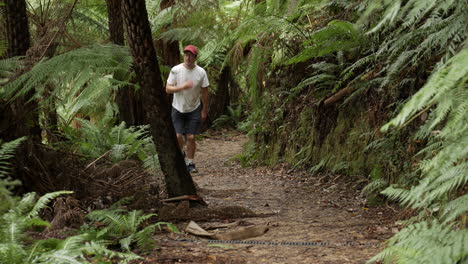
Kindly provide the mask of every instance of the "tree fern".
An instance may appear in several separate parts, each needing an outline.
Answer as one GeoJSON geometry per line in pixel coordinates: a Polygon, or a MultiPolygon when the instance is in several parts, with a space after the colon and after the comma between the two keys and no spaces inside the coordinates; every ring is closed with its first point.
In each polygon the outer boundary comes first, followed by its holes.
{"type": "MultiPolygon", "coordinates": [[[[468,61],[468,50],[465,49],[451,59],[431,77],[427,84],[409,101],[398,115],[385,126],[382,130],[388,130],[390,126],[401,126],[413,119],[418,111],[427,111],[428,106],[436,106],[431,113],[434,117],[427,120],[431,124],[422,128],[427,129],[433,129],[443,121],[446,121],[439,134],[435,136],[435,140],[444,142],[439,151],[426,162],[421,164],[422,171],[426,176],[419,186],[413,188],[412,195],[404,198],[407,203],[418,207],[428,206],[446,194],[453,192],[467,183],[468,179],[466,171],[467,167],[466,162],[463,161],[468,153],[467,145],[468,141],[468,124],[459,120],[468,120],[467,111],[459,111],[458,107],[465,109],[465,97],[459,98],[456,94],[466,94],[465,87],[467,79],[467,71],[465,65],[468,61]],[[444,104],[449,103],[449,108],[444,104]]],[[[388,190],[386,194],[394,196],[393,190],[388,190]]]]}
{"type": "Polygon", "coordinates": [[[386,263],[439,263],[443,264],[460,263],[465,263],[468,259],[468,251],[465,249],[468,242],[468,230],[453,230],[453,226],[448,225],[444,225],[436,221],[429,222],[426,221],[417,223],[403,229],[388,241],[389,246],[376,256],[371,259],[368,263],[373,263],[377,261],[383,261],[386,263]]]}
{"type": "MultiPolygon", "coordinates": [[[[466,21],[465,9],[467,2],[463,0],[457,1],[434,1],[428,5],[426,1],[415,0],[404,3],[400,1],[393,2],[392,6],[385,17],[386,22],[378,24],[373,31],[388,32],[390,36],[382,48],[378,51],[378,56],[389,55],[389,66],[385,70],[387,78],[381,86],[388,86],[398,80],[397,76],[404,69],[411,69],[437,54],[441,59],[426,84],[407,101],[396,116],[383,127],[382,131],[387,131],[394,127],[404,127],[422,114],[428,114],[428,118],[416,135],[418,139],[427,139],[429,143],[418,155],[425,157],[419,164],[421,179],[412,187],[394,185],[381,192],[389,197],[420,211],[423,218],[436,218],[411,224],[394,236],[385,250],[371,260],[383,260],[387,263],[462,263],[468,261],[466,219],[462,219],[467,212],[466,201],[467,195],[462,191],[468,181],[468,166],[466,160],[468,152],[468,134],[466,93],[468,53],[466,46],[466,21]],[[401,22],[403,27],[397,29],[393,26],[401,22]]],[[[381,1],[389,4],[391,1],[381,1]]]]}
{"type": "Polygon", "coordinates": [[[102,91],[108,91],[107,94],[120,85],[129,83],[118,81],[119,80],[125,80],[124,76],[128,76],[132,61],[127,49],[123,47],[110,45],[105,46],[101,45],[96,45],[65,53],[40,62],[29,71],[3,87],[4,92],[3,96],[7,98],[14,98],[25,94],[32,90],[38,97],[42,95],[47,84],[52,83],[55,88],[48,98],[42,98],[42,104],[48,104],[53,100],[60,106],[66,105],[70,108],[76,107],[71,113],[76,113],[95,99],[104,98],[102,91]],[[119,75],[119,78],[111,78],[115,75],[119,75]]]}

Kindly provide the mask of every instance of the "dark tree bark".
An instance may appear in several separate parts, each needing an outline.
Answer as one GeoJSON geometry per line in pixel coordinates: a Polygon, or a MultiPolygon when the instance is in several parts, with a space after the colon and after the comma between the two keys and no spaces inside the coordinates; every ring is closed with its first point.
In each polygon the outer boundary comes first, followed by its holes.
{"type": "Polygon", "coordinates": [[[5,13],[5,24],[7,37],[8,47],[6,54],[6,57],[22,56],[26,55],[26,51],[30,48],[30,36],[28,23],[28,19],[26,11],[26,4],[25,0],[3,0],[5,13]]]}
{"type": "MultiPolygon", "coordinates": [[[[5,102],[1,102],[1,115],[5,115],[5,119],[9,119],[8,123],[1,123],[5,126],[0,127],[0,138],[6,141],[10,141],[20,137],[33,135],[40,136],[40,129],[38,125],[37,112],[37,105],[34,101],[27,102],[27,99],[32,97],[32,93],[23,98],[19,98],[14,101],[9,103],[5,102]]],[[[25,0],[16,0],[14,1],[4,0],[0,2],[4,4],[4,22],[6,30],[7,48],[6,57],[25,56],[27,51],[30,47],[30,37],[27,13],[26,12],[26,4],[25,0]]]]}
{"type": "MultiPolygon", "coordinates": [[[[167,42],[161,39],[156,43],[159,47],[159,51],[161,52],[161,56],[163,59],[163,63],[167,66],[172,67],[180,63],[181,59],[180,58],[179,44],[178,41],[171,41],[167,42]]],[[[160,4],[160,9],[163,10],[172,6],[175,4],[175,0],[162,0],[160,4]]]]}
{"type": "Polygon", "coordinates": [[[110,39],[112,43],[119,45],[124,45],[124,36],[123,21],[121,12],[121,8],[122,0],[106,0],[108,12],[108,22],[110,34],[110,39]]]}
{"type": "Polygon", "coordinates": [[[232,83],[231,72],[231,67],[223,67],[220,78],[218,82],[218,88],[215,93],[211,97],[207,122],[204,124],[203,128],[206,129],[219,117],[225,113],[230,103],[230,84],[232,83]]]}
{"type": "MultiPolygon", "coordinates": [[[[147,124],[144,113],[142,103],[141,93],[135,90],[135,88],[130,86],[124,86],[117,91],[116,98],[116,102],[119,108],[119,118],[120,122],[125,122],[127,126],[134,126],[147,124]]],[[[110,39],[113,44],[120,45],[124,45],[125,41],[124,34],[124,28],[122,14],[122,0],[106,0],[108,12],[110,39]]]]}
{"type": "MultiPolygon", "coordinates": [[[[158,54],[162,59],[162,64],[166,66],[171,68],[177,65],[181,62],[179,46],[179,41],[167,41],[160,39],[155,42],[157,49],[158,54]]],[[[160,10],[167,9],[175,4],[175,0],[162,0],[160,4],[160,10]]],[[[166,97],[169,103],[171,103],[173,99],[173,94],[167,94],[166,97]]]]}
{"type": "MultiPolygon", "coordinates": [[[[0,118],[2,121],[0,125],[0,139],[4,141],[11,141],[20,137],[27,136],[28,140],[23,143],[21,147],[17,149],[13,166],[12,177],[20,180],[23,184],[21,188],[25,191],[38,190],[33,186],[48,185],[41,177],[32,176],[37,168],[37,149],[36,144],[40,142],[41,130],[38,123],[37,106],[37,102],[33,100],[28,100],[33,97],[34,91],[23,97],[20,97],[12,101],[0,101],[0,118]]],[[[3,8],[4,12],[4,24],[6,29],[7,51],[5,57],[25,56],[30,46],[30,37],[28,21],[26,10],[26,4],[25,0],[17,0],[13,1],[7,0],[0,1],[4,4],[3,8]]]]}
{"type": "Polygon", "coordinates": [[[155,51],[152,40],[151,32],[146,9],[145,0],[123,0],[123,15],[130,48],[134,61],[135,72],[143,94],[144,109],[151,126],[150,132],[154,139],[159,159],[166,183],[169,197],[179,196],[187,194],[196,194],[196,190],[192,179],[186,168],[184,160],[175,136],[175,131],[171,121],[169,108],[166,98],[155,51]]]}

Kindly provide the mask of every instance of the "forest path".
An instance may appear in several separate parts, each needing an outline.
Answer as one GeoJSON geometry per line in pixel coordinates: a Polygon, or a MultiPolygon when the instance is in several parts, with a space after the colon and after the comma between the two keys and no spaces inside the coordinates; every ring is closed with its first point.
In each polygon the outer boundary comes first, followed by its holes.
{"type": "MultiPolygon", "coordinates": [[[[248,140],[245,135],[226,133],[216,136],[211,136],[199,141],[196,160],[199,173],[193,174],[193,178],[200,188],[200,194],[211,208],[227,206],[242,206],[264,216],[238,219],[216,220],[205,222],[197,222],[201,227],[240,220],[259,226],[268,224],[269,230],[264,234],[243,241],[259,241],[264,244],[229,244],[209,242],[203,238],[190,235],[177,236],[173,234],[157,236],[161,248],[149,256],[144,263],[263,263],[267,264],[282,263],[363,263],[382,249],[384,241],[397,231],[393,222],[396,213],[390,208],[385,206],[367,207],[355,189],[356,183],[347,181],[338,175],[323,177],[312,177],[303,172],[290,172],[286,167],[266,168],[268,167],[243,168],[233,157],[242,152],[242,145],[248,140]],[[323,245],[292,245],[288,242],[321,242],[323,245]],[[266,245],[262,242],[277,242],[283,245],[266,245]],[[186,239],[198,241],[174,241],[178,239],[186,239]]],[[[187,222],[176,224],[183,230],[187,222]]],[[[224,231],[236,230],[232,228],[224,231]]]]}

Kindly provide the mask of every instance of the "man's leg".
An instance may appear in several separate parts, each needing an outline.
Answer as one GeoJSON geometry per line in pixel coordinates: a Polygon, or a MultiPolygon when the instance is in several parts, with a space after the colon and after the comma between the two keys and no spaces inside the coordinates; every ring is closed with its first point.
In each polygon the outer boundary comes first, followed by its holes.
{"type": "Polygon", "coordinates": [[[176,133],[177,140],[181,151],[183,151],[184,147],[184,139],[182,134],[176,133]]]}
{"type": "Polygon", "coordinates": [[[195,135],[191,134],[187,134],[187,157],[189,160],[193,160],[194,158],[195,153],[196,149],[195,135]]]}
{"type": "Polygon", "coordinates": [[[172,108],[172,111],[171,116],[174,128],[176,132],[176,137],[181,151],[183,152],[184,146],[184,138],[183,136],[185,124],[184,123],[184,118],[183,114],[179,112],[174,108],[172,108]]]}
{"type": "Polygon", "coordinates": [[[188,118],[187,139],[186,137],[187,143],[187,149],[188,169],[191,174],[192,173],[198,172],[193,161],[195,154],[196,148],[195,135],[200,133],[201,117],[201,107],[196,108],[193,112],[188,113],[187,118],[188,118]]]}

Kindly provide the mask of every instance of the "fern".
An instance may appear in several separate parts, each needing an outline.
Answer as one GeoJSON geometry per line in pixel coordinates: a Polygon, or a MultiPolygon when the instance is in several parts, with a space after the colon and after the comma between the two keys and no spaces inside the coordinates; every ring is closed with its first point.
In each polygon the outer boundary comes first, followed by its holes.
{"type": "Polygon", "coordinates": [[[288,61],[289,64],[296,64],[300,62],[306,61],[312,58],[319,57],[335,52],[352,49],[360,46],[363,41],[363,34],[356,26],[349,22],[345,21],[335,21],[330,22],[327,27],[323,28],[311,35],[310,39],[304,42],[305,49],[300,53],[288,61]]]}
{"type": "Polygon", "coordinates": [[[388,241],[389,246],[376,256],[371,259],[368,263],[374,263],[378,261],[384,261],[384,263],[451,263],[463,263],[468,260],[468,251],[465,249],[468,242],[468,230],[454,230],[452,225],[444,225],[436,221],[428,222],[426,221],[417,223],[403,229],[388,241]]]}
{"type": "Polygon", "coordinates": [[[157,215],[155,214],[145,214],[141,211],[134,210],[127,213],[121,209],[115,209],[111,210],[102,210],[94,211],[88,214],[86,217],[94,222],[100,222],[107,226],[98,231],[96,230],[91,233],[87,230],[83,230],[96,239],[111,241],[118,241],[122,249],[128,252],[132,251],[132,246],[135,241],[137,248],[144,251],[148,251],[154,246],[155,242],[151,237],[155,230],[155,228],[164,224],[178,232],[174,225],[169,223],[161,222],[149,225],[143,228],[140,227],[144,222],[157,215]]]}
{"type": "Polygon", "coordinates": [[[31,210],[27,215],[27,217],[32,218],[37,217],[40,211],[41,210],[52,200],[56,198],[61,195],[67,194],[71,194],[74,192],[70,191],[60,191],[56,192],[48,193],[42,196],[35,202],[34,206],[31,210]]]}
{"type": "MultiPolygon", "coordinates": [[[[414,119],[418,111],[427,111],[428,106],[436,105],[427,124],[421,128],[432,130],[443,121],[446,121],[440,133],[434,139],[442,143],[435,155],[431,155],[426,162],[421,163],[421,171],[427,175],[420,185],[411,190],[413,195],[401,197],[406,203],[418,207],[427,206],[442,198],[445,194],[453,192],[468,182],[467,172],[467,164],[463,161],[467,154],[468,150],[465,146],[468,141],[467,132],[468,127],[465,122],[459,122],[467,119],[466,111],[462,110],[466,108],[466,100],[455,95],[466,95],[465,86],[467,79],[466,75],[467,71],[462,65],[468,63],[468,50],[465,49],[448,61],[445,66],[435,72],[428,82],[403,108],[401,112],[382,129],[387,130],[392,126],[401,126],[414,119]]],[[[390,190],[385,193],[396,198],[400,197],[390,190]]],[[[430,135],[429,130],[421,134],[430,135]]]]}
{"type": "Polygon", "coordinates": [[[218,128],[224,126],[229,126],[234,128],[238,128],[238,124],[241,122],[242,114],[242,106],[240,105],[235,106],[237,107],[229,106],[227,108],[228,113],[223,115],[222,115],[213,122],[213,127],[218,128]]]}
{"type": "Polygon", "coordinates": [[[114,121],[112,108],[108,105],[104,118],[95,123],[82,119],[78,119],[82,127],[79,131],[68,129],[65,134],[76,146],[82,154],[86,155],[92,158],[97,158],[107,154],[111,161],[115,163],[125,159],[136,158],[143,160],[147,159],[149,155],[155,155],[156,153],[150,151],[152,143],[152,138],[150,137],[146,126],[136,127],[132,127],[126,128],[124,121],[117,126],[110,126],[114,121]]]}
{"type": "Polygon", "coordinates": [[[369,195],[379,193],[389,185],[388,181],[386,179],[380,178],[375,180],[374,180],[363,188],[361,192],[362,193],[369,195]]]}
{"type": "Polygon", "coordinates": [[[386,263],[463,263],[468,261],[466,246],[468,239],[465,216],[468,209],[466,205],[466,194],[462,191],[468,181],[468,163],[466,162],[468,138],[466,91],[468,54],[466,47],[466,26],[466,15],[463,11],[467,3],[463,0],[457,1],[433,1],[429,6],[426,1],[412,0],[402,5],[402,1],[397,1],[384,19],[388,25],[378,24],[374,31],[390,32],[390,36],[384,46],[378,51],[378,56],[389,55],[390,66],[385,69],[387,76],[381,87],[395,83],[403,69],[412,69],[435,54],[442,57],[426,84],[403,105],[397,116],[382,127],[382,131],[389,131],[392,127],[403,128],[424,113],[429,113],[426,123],[422,125],[416,135],[417,139],[427,139],[429,144],[417,154],[425,158],[419,163],[420,179],[413,187],[393,185],[381,192],[394,200],[420,211],[419,222],[413,222],[389,240],[389,246],[370,261],[373,262],[382,260],[386,263]],[[402,27],[395,30],[394,25],[404,20],[402,27]]]}
{"type": "Polygon", "coordinates": [[[41,107],[45,107],[53,101],[57,106],[59,112],[65,120],[64,125],[67,126],[78,112],[82,112],[85,114],[95,114],[97,111],[102,112],[105,105],[113,91],[121,85],[129,83],[120,80],[126,80],[129,76],[129,71],[132,61],[127,49],[124,47],[109,45],[105,46],[101,45],[97,45],[79,49],[56,56],[50,59],[43,60],[35,65],[32,69],[18,78],[4,86],[2,97],[13,99],[18,96],[21,96],[33,90],[38,98],[44,93],[47,85],[54,85],[54,89],[47,98],[42,98],[41,103],[41,107]]]}
{"type": "Polygon", "coordinates": [[[10,169],[10,165],[9,160],[14,157],[14,153],[17,147],[27,138],[23,137],[13,141],[4,143],[0,146],[0,178],[4,177],[8,174],[10,169]]]}
{"type": "Polygon", "coordinates": [[[22,137],[24,138],[19,138],[13,141],[4,143],[0,146],[0,199],[5,202],[0,206],[0,213],[9,208],[13,205],[14,200],[11,195],[12,195],[11,190],[16,186],[22,184],[17,180],[13,180],[8,174],[11,168],[10,163],[11,158],[13,158],[15,150],[26,138],[22,137]]]}
{"type": "Polygon", "coordinates": [[[0,205],[0,213],[5,212],[15,204],[17,199],[12,196],[12,189],[16,186],[20,185],[22,183],[18,180],[13,180],[8,174],[11,168],[10,165],[10,160],[13,158],[15,149],[26,139],[23,137],[10,142],[3,143],[0,147],[0,199],[2,202],[0,205]]]}

